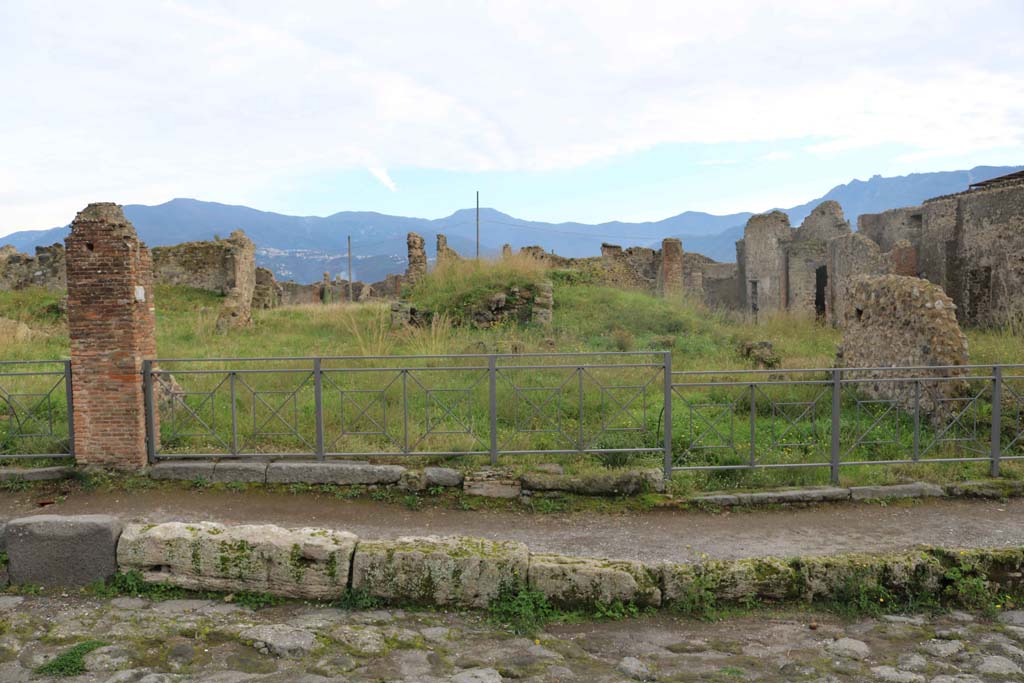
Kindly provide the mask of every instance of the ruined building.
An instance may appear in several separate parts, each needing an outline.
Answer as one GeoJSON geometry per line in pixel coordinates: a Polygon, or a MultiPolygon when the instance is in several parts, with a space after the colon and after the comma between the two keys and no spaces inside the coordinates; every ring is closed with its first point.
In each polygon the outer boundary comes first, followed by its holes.
{"type": "Polygon", "coordinates": [[[66,288],[66,275],[65,250],[62,244],[57,243],[47,247],[36,247],[34,256],[18,253],[14,247],[9,245],[0,247],[0,289],[15,290],[33,286],[42,287],[51,290],[62,290],[66,288]]]}
{"type": "Polygon", "coordinates": [[[942,287],[956,305],[961,324],[986,326],[1024,323],[1024,177],[1024,173],[1016,173],[973,185],[965,192],[929,199],[921,205],[859,216],[858,227],[860,232],[870,238],[884,250],[893,249],[901,240],[910,245],[916,254],[916,274],[942,287]]]}

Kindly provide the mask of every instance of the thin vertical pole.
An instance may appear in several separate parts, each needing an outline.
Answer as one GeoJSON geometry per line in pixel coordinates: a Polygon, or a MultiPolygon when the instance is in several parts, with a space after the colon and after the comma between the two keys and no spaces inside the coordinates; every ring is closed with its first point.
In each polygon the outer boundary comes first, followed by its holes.
{"type": "Polygon", "coordinates": [[[314,388],[316,442],[317,456],[318,460],[324,460],[325,456],[323,412],[322,393],[322,371],[320,358],[315,358],[313,362],[314,388]]]}
{"type": "Polygon", "coordinates": [[[153,398],[152,360],[143,360],[144,411],[145,411],[147,439],[146,437],[147,452],[147,462],[152,465],[156,462],[156,432],[154,411],[155,405],[153,398]]]}
{"type": "Polygon", "coordinates": [[[479,194],[479,190],[476,193],[476,259],[479,260],[480,256],[480,217],[479,194]]]}
{"type": "Polygon", "coordinates": [[[913,445],[913,460],[916,461],[920,458],[920,422],[921,400],[921,380],[915,380],[914,424],[913,445]]]}
{"type": "Polygon", "coordinates": [[[498,462],[497,417],[497,379],[496,356],[490,355],[488,359],[489,385],[490,456],[491,466],[497,466],[498,462]]]}
{"type": "Polygon", "coordinates": [[[664,455],[664,480],[667,485],[672,476],[673,460],[672,448],[673,430],[672,399],[672,356],[671,351],[664,352],[663,365],[664,385],[663,389],[664,401],[663,417],[664,455]]]}
{"type": "Polygon", "coordinates": [[[839,484],[840,456],[840,423],[841,401],[841,371],[836,367],[832,372],[832,403],[831,426],[830,466],[831,482],[834,486],[839,484]]]}
{"type": "Polygon", "coordinates": [[[750,384],[749,388],[750,392],[749,397],[749,464],[753,468],[756,464],[756,419],[757,415],[756,406],[756,385],[750,384]]]}
{"type": "Polygon", "coordinates": [[[993,371],[993,379],[991,405],[992,422],[991,427],[991,451],[990,476],[995,477],[1000,476],[1001,440],[1001,404],[1002,382],[1002,366],[994,366],[993,371]]]}
{"type": "Polygon", "coordinates": [[[353,302],[353,282],[354,278],[352,268],[352,254],[351,237],[350,234],[347,238],[348,271],[348,288],[349,302],[353,302]]]}
{"type": "Polygon", "coordinates": [[[239,451],[238,444],[238,424],[237,413],[236,390],[236,384],[237,376],[236,372],[232,371],[229,374],[230,402],[231,406],[231,451],[233,455],[238,455],[239,451]]]}
{"type": "Polygon", "coordinates": [[[74,420],[73,397],[71,366],[71,361],[64,361],[64,374],[67,417],[68,439],[68,453],[73,459],[75,456],[75,443],[74,420]]]}
{"type": "Polygon", "coordinates": [[[578,451],[582,452],[584,444],[584,388],[583,367],[577,368],[578,382],[578,451]]]}
{"type": "Polygon", "coordinates": [[[407,383],[408,369],[401,370],[402,382],[403,425],[403,452],[408,454],[409,448],[409,416],[408,393],[407,383]]]}

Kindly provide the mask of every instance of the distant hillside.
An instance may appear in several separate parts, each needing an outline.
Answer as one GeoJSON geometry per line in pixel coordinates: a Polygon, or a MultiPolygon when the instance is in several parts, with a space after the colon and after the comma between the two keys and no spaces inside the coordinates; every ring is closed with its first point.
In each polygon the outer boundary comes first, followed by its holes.
{"type": "MultiPolygon", "coordinates": [[[[341,212],[325,217],[298,217],[191,199],[175,199],[157,206],[125,205],[125,212],[147,244],[157,246],[224,236],[241,227],[258,245],[257,262],[274,270],[280,278],[309,282],[320,279],[323,273],[346,276],[346,235],[352,235],[355,278],[371,282],[405,269],[405,234],[413,230],[425,237],[430,254],[437,232],[446,233],[450,246],[466,256],[475,252],[475,210],[462,209],[445,218],[432,220],[367,212],[341,212]]],[[[735,259],[734,244],[752,213],[746,212],[721,216],[689,211],[655,222],[630,223],[617,221],[598,224],[537,222],[517,219],[494,209],[481,209],[481,252],[494,255],[505,242],[516,248],[536,244],[565,256],[597,255],[602,241],[628,245],[656,245],[663,237],[680,237],[687,251],[699,252],[722,262],[735,259]]],[[[878,176],[837,186],[821,197],[785,210],[797,226],[818,203],[829,198],[839,202],[854,226],[858,215],[920,203],[928,198],[965,190],[972,183],[1020,170],[1024,167],[978,167],[971,170],[916,174],[887,178],[878,176]]],[[[0,245],[9,243],[24,251],[63,240],[67,227],[48,230],[18,232],[0,239],[0,245]]]]}

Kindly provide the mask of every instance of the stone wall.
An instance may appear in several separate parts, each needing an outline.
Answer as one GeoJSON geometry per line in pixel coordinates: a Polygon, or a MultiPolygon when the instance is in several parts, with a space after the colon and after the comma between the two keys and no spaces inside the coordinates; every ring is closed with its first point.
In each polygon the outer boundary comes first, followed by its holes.
{"type": "Polygon", "coordinates": [[[17,290],[32,286],[41,287],[51,290],[62,290],[66,288],[65,250],[63,245],[57,243],[47,247],[36,247],[34,256],[18,253],[13,246],[7,245],[0,248],[0,290],[17,290]]]}
{"type": "Polygon", "coordinates": [[[448,246],[446,235],[438,233],[436,237],[436,264],[439,266],[448,262],[460,260],[461,256],[453,249],[448,246]]]}
{"type": "Polygon", "coordinates": [[[850,289],[855,279],[863,275],[884,275],[889,274],[914,275],[915,251],[911,245],[905,241],[898,242],[890,252],[883,253],[876,243],[858,231],[828,242],[827,266],[828,270],[828,281],[826,299],[826,317],[833,325],[840,326],[844,324],[844,306],[851,296],[850,289]]]}
{"type": "Polygon", "coordinates": [[[282,301],[283,291],[282,286],[277,282],[273,272],[266,268],[258,267],[255,272],[255,284],[252,301],[252,309],[268,309],[275,308],[281,305],[282,301]]]}
{"type": "Polygon", "coordinates": [[[228,239],[189,242],[171,246],[153,247],[154,278],[157,283],[188,286],[227,295],[238,286],[239,281],[246,279],[248,268],[255,268],[255,246],[243,231],[239,230],[232,233],[228,239]]]}
{"type": "Polygon", "coordinates": [[[146,430],[144,412],[142,359],[156,357],[155,320],[152,280],[153,268],[149,250],[138,239],[133,227],[116,203],[91,204],[76,216],[66,241],[68,290],[68,323],[70,339],[74,416],[74,453],[78,464],[137,469],[146,463],[146,430]]]}
{"type": "Polygon", "coordinates": [[[738,263],[742,258],[742,270],[745,280],[741,285],[742,302],[746,310],[754,314],[782,310],[785,306],[785,260],[783,247],[792,237],[792,229],[787,215],[779,210],[751,217],[745,228],[741,246],[737,246],[738,263]]]}
{"type": "MultiPolygon", "coordinates": [[[[1005,181],[988,184],[957,194],[930,199],[920,206],[860,216],[859,229],[885,249],[905,238],[915,250],[917,274],[943,287],[957,305],[958,316],[963,324],[986,326],[1024,325],[1024,298],[1019,293],[1024,290],[1024,178],[1009,177],[1005,181]]],[[[910,262],[904,260],[904,269],[910,268],[910,262]]]]}
{"type": "Polygon", "coordinates": [[[408,264],[405,279],[410,286],[415,286],[427,273],[427,260],[424,241],[422,237],[416,233],[410,232],[407,236],[407,254],[408,264]]]}
{"type": "MultiPolygon", "coordinates": [[[[967,341],[957,322],[954,303],[938,285],[919,278],[894,275],[872,276],[860,275],[851,280],[842,309],[843,339],[837,365],[850,368],[927,367],[961,366],[969,363],[967,341]]],[[[945,379],[940,381],[924,381],[920,383],[921,410],[940,421],[959,407],[949,400],[962,396],[969,390],[966,381],[945,379]]],[[[897,401],[900,406],[909,411],[914,409],[917,386],[912,382],[877,381],[858,384],[859,392],[874,398],[897,401]]],[[[966,375],[965,371],[955,368],[933,371],[906,371],[902,374],[889,371],[866,371],[846,374],[851,378],[890,378],[895,376],[956,378],[966,375]]]]}
{"type": "Polygon", "coordinates": [[[681,240],[674,238],[667,238],[662,241],[661,257],[658,274],[658,290],[666,298],[679,297],[685,289],[684,274],[684,255],[681,240]]]}
{"type": "Polygon", "coordinates": [[[231,256],[228,262],[229,282],[230,287],[217,319],[217,329],[223,331],[252,325],[252,303],[256,283],[255,244],[240,230],[232,233],[228,241],[231,245],[231,256]]]}

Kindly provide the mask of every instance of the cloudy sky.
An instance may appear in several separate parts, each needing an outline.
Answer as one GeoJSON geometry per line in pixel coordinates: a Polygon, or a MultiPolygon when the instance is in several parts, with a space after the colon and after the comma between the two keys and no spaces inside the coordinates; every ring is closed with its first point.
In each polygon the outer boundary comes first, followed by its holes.
{"type": "Polygon", "coordinates": [[[524,218],[585,221],[657,219],[686,210],[752,211],[804,202],[853,177],[1024,163],[1024,5],[1022,1],[928,0],[738,2],[532,1],[355,0],[266,2],[0,0],[0,233],[65,225],[89,201],[156,204],[175,197],[190,197],[305,215],[360,209],[434,218],[471,205],[478,188],[484,204],[524,218]]]}

